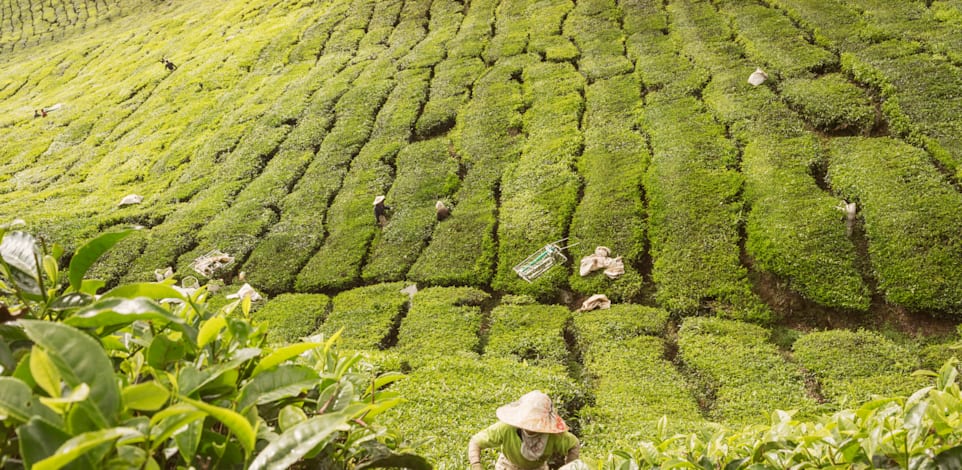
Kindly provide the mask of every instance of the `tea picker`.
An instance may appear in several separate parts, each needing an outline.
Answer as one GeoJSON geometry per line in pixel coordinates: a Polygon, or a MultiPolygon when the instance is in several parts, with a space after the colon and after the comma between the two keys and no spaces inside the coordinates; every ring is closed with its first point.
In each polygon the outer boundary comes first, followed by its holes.
{"type": "Polygon", "coordinates": [[[564,456],[566,463],[576,461],[580,454],[580,440],[568,431],[568,427],[556,411],[549,396],[540,391],[536,390],[522,396],[519,400],[497,408],[496,415],[499,421],[474,435],[469,441],[468,454],[471,470],[482,470],[481,449],[492,448],[499,450],[499,455],[495,465],[495,470],[548,470],[548,459],[564,456]]]}

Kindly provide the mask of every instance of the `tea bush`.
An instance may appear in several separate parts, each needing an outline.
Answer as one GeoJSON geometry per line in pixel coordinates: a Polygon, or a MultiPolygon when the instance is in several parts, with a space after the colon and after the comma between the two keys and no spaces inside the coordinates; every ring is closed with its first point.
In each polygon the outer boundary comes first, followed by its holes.
{"type": "Polygon", "coordinates": [[[781,83],[783,99],[791,105],[797,107],[804,118],[819,128],[827,131],[848,130],[864,133],[870,130],[875,118],[875,112],[863,90],[852,84],[842,74],[828,74],[813,80],[807,79],[791,79],[781,83]]]}
{"type": "Polygon", "coordinates": [[[284,344],[296,342],[312,334],[327,314],[330,303],[330,298],[322,294],[282,294],[271,299],[253,314],[253,320],[266,325],[267,341],[273,344],[284,344]]]}
{"type": "Polygon", "coordinates": [[[505,166],[519,158],[522,139],[519,135],[522,103],[521,86],[512,77],[521,73],[520,60],[506,60],[487,70],[477,81],[473,89],[473,99],[460,111],[453,141],[462,164],[467,170],[458,190],[453,196],[454,206],[450,218],[437,226],[430,242],[412,268],[409,277],[413,280],[434,285],[466,285],[481,286],[490,282],[495,261],[495,228],[497,224],[497,205],[496,192],[505,166]]]}
{"type": "Polygon", "coordinates": [[[489,66],[502,59],[521,54],[525,51],[528,41],[528,32],[530,20],[527,9],[528,2],[521,0],[508,0],[500,3],[495,11],[495,18],[493,26],[494,34],[483,51],[481,56],[489,66]]]}
{"type": "Polygon", "coordinates": [[[808,168],[817,160],[818,145],[811,136],[775,141],[765,138],[754,140],[744,148],[743,166],[746,176],[745,199],[751,206],[746,229],[747,234],[746,249],[760,270],[773,273],[789,281],[791,288],[820,304],[865,311],[869,306],[869,291],[855,265],[856,255],[854,244],[846,237],[845,216],[840,209],[842,202],[822,192],[809,174],[808,168]],[[809,253],[804,258],[798,253],[809,253]]]}
{"type": "Polygon", "coordinates": [[[401,324],[397,347],[399,351],[414,362],[429,360],[436,356],[473,355],[479,351],[479,336],[482,320],[481,304],[489,299],[489,294],[473,288],[454,288],[436,287],[419,291],[414,297],[410,310],[401,324]]]}
{"type": "Polygon", "coordinates": [[[415,127],[415,132],[418,137],[423,138],[443,133],[454,126],[456,117],[460,108],[469,101],[469,93],[474,82],[485,69],[484,64],[477,57],[461,59],[450,59],[443,61],[436,66],[433,79],[430,85],[430,98],[425,105],[415,127]]]}
{"type": "Polygon", "coordinates": [[[372,350],[387,346],[386,342],[394,327],[408,309],[409,297],[399,291],[404,287],[403,283],[387,283],[353,289],[339,293],[332,299],[332,310],[316,333],[331,335],[343,329],[343,345],[347,348],[372,350]]]}
{"type": "Polygon", "coordinates": [[[921,366],[917,354],[876,333],[869,331],[833,330],[806,334],[793,344],[794,356],[800,364],[815,375],[819,382],[821,393],[843,407],[858,406],[872,399],[875,395],[898,394],[909,394],[926,385],[928,379],[909,375],[921,366]],[[838,353],[847,350],[846,354],[838,353]]]}
{"type": "MultiPolygon", "coordinates": [[[[398,73],[398,81],[378,115],[369,139],[360,150],[330,206],[325,224],[328,232],[323,245],[314,257],[317,273],[324,286],[346,286],[359,281],[361,272],[361,264],[369,252],[370,244],[378,229],[373,217],[372,201],[378,195],[386,194],[392,179],[397,152],[406,145],[411,135],[411,128],[417,117],[418,106],[425,101],[428,73],[422,69],[398,73]]],[[[387,203],[394,205],[393,196],[387,203]]]]}
{"type": "Polygon", "coordinates": [[[626,57],[624,48],[625,34],[619,27],[624,15],[616,6],[614,0],[593,0],[586,2],[579,2],[565,20],[564,29],[565,34],[573,38],[581,52],[578,62],[579,70],[585,75],[589,82],[631,72],[634,67],[631,61],[626,57]]]}
{"type": "Polygon", "coordinates": [[[820,46],[810,44],[806,39],[804,32],[795,27],[789,18],[779,11],[765,6],[736,2],[722,2],[721,9],[733,22],[732,27],[735,31],[735,42],[743,46],[748,57],[765,68],[772,77],[791,78],[804,76],[837,66],[839,60],[836,55],[820,46]]]}
{"type": "Polygon", "coordinates": [[[642,335],[653,336],[663,336],[666,332],[669,317],[669,313],[665,310],[641,305],[615,303],[609,309],[586,312],[581,312],[574,314],[574,323],[578,346],[584,354],[590,354],[589,351],[603,351],[609,341],[625,341],[642,335]]]}
{"type": "Polygon", "coordinates": [[[381,281],[402,279],[431,236],[432,230],[437,222],[434,204],[437,200],[446,199],[456,190],[459,182],[457,176],[458,166],[449,153],[449,140],[441,138],[417,143],[403,149],[397,157],[397,176],[387,198],[392,207],[388,223],[375,238],[368,262],[362,272],[362,279],[381,281]]]}
{"type": "Polygon", "coordinates": [[[527,139],[518,163],[507,168],[501,185],[502,197],[499,213],[498,240],[498,269],[491,286],[510,292],[547,296],[563,284],[567,274],[564,269],[556,268],[549,271],[532,284],[519,277],[512,268],[546,244],[564,238],[564,233],[575,207],[581,182],[573,167],[582,150],[583,142],[579,126],[584,108],[582,97],[584,79],[570,64],[536,63],[525,66],[523,73],[524,102],[530,105],[524,115],[524,129],[527,139]]]}
{"type": "Polygon", "coordinates": [[[4,290],[2,303],[4,314],[17,318],[0,328],[0,348],[4,375],[0,379],[1,430],[7,438],[0,445],[0,464],[37,468],[151,467],[197,465],[261,468],[302,464],[347,466],[375,465],[401,458],[418,468],[429,468],[424,460],[406,452],[401,436],[378,437],[387,431],[375,424],[374,418],[399,402],[398,395],[380,389],[402,377],[398,374],[382,375],[361,363],[362,356],[341,354],[332,349],[336,337],[274,348],[266,343],[265,330],[250,321],[251,298],[247,296],[214,311],[205,303],[208,285],[193,291],[173,286],[171,282],[122,285],[95,297],[103,282],[83,277],[98,257],[130,232],[106,233],[80,246],[64,270],[55,259],[63,255],[60,247],[50,245],[51,253],[29,234],[0,229],[0,263],[4,290]]]}
{"type": "Polygon", "coordinates": [[[563,333],[572,314],[563,306],[535,305],[502,305],[491,311],[491,324],[484,350],[485,356],[504,357],[539,365],[564,365],[568,357],[568,352],[563,333]]]}
{"type": "Polygon", "coordinates": [[[713,307],[722,315],[756,321],[768,321],[770,313],[752,291],[745,268],[740,265],[737,228],[740,205],[736,197],[742,183],[742,176],[729,168],[737,163],[737,150],[724,136],[723,130],[694,98],[680,98],[663,102],[651,98],[642,113],[641,126],[650,135],[653,152],[652,160],[643,182],[649,203],[649,236],[653,261],[652,278],[658,286],[656,297],[660,304],[672,311],[690,315],[700,309],[704,300],[714,298],[721,302],[713,307]]]}
{"type": "Polygon", "coordinates": [[[493,32],[491,27],[495,20],[495,10],[499,3],[495,0],[481,0],[472,3],[465,13],[464,18],[456,35],[447,45],[449,59],[480,58],[484,49],[488,43],[493,32]]]}
{"type": "Polygon", "coordinates": [[[762,410],[781,409],[795,409],[803,416],[810,416],[814,413],[816,404],[806,391],[801,370],[795,364],[785,361],[773,344],[768,342],[769,330],[755,325],[717,318],[693,317],[685,320],[680,329],[678,338],[679,356],[686,366],[696,374],[701,386],[708,388],[708,392],[714,399],[709,408],[708,417],[714,420],[734,424],[762,423],[767,418],[762,410]]]}
{"type": "Polygon", "coordinates": [[[596,81],[586,89],[585,150],[579,161],[579,173],[585,180],[583,195],[574,214],[569,230],[569,237],[581,244],[569,251],[575,264],[582,256],[592,254],[597,246],[608,246],[614,256],[622,257],[625,267],[625,274],[617,280],[610,281],[600,270],[582,278],[576,268],[569,279],[572,289],[583,294],[606,293],[613,301],[624,301],[639,295],[644,283],[642,276],[635,268],[645,253],[645,232],[644,207],[640,196],[641,180],[650,157],[644,138],[632,129],[634,105],[640,100],[640,86],[633,75],[622,76],[596,81]]]}

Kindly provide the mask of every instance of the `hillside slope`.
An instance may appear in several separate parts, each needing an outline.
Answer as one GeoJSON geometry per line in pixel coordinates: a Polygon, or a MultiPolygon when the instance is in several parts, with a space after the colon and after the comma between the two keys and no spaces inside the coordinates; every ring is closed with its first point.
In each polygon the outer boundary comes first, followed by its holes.
{"type": "Polygon", "coordinates": [[[283,334],[347,330],[347,345],[380,353],[386,366],[405,366],[411,377],[397,386],[413,400],[387,419],[413,437],[445,431],[428,453],[443,466],[463,465],[463,446],[471,433],[493,418],[493,408],[534,387],[554,394],[593,455],[652,436],[659,416],[672,415],[674,430],[759,422],[762,409],[789,407],[806,413],[868,399],[871,393],[909,391],[908,374],[951,353],[893,332],[950,333],[962,311],[962,91],[962,3],[810,0],[543,0],[444,0],[224,1],[0,0],[0,222],[22,217],[33,232],[70,247],[101,232],[136,223],[146,228],[121,242],[93,271],[110,282],[152,281],[155,270],[171,266],[179,279],[193,274],[191,262],[214,249],[232,255],[235,264],[213,275],[237,286],[239,274],[271,298],[261,312],[283,334]],[[528,284],[511,269],[547,243],[568,238],[567,262],[528,284]],[[625,274],[611,281],[599,271],[581,278],[577,262],[602,245],[624,260],[625,274]],[[610,312],[572,313],[567,307],[602,292],[617,304],[610,312]],[[382,194],[391,208],[386,226],[375,224],[371,202],[382,194]],[[823,327],[881,326],[882,334],[865,331],[809,332],[823,327]],[[438,199],[451,208],[451,217],[437,222],[434,207],[438,199]],[[766,82],[756,87],[746,81],[757,67],[767,72],[766,82]],[[410,300],[397,290],[414,281],[423,290],[410,300]],[[144,196],[141,204],[118,205],[130,193],[144,196]]]}

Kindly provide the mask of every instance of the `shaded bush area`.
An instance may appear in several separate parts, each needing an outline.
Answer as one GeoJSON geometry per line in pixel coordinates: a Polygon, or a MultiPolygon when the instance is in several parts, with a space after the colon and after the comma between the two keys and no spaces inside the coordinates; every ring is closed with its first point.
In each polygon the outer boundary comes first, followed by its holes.
{"type": "Polygon", "coordinates": [[[694,374],[702,387],[706,387],[713,398],[708,414],[708,418],[734,425],[765,422],[768,418],[765,414],[767,410],[780,409],[797,410],[801,416],[810,416],[815,411],[816,403],[805,390],[802,372],[795,364],[787,362],[779,353],[774,345],[768,342],[770,331],[758,326],[735,321],[716,318],[697,317],[686,319],[680,328],[678,341],[680,358],[694,374]]]}
{"type": "Polygon", "coordinates": [[[872,399],[874,395],[897,394],[908,395],[925,385],[930,379],[909,375],[921,366],[917,354],[874,332],[863,330],[832,330],[807,334],[796,340],[793,346],[794,356],[800,364],[813,373],[818,380],[821,394],[840,407],[858,406],[872,399]],[[845,354],[838,353],[846,350],[845,354]]]}

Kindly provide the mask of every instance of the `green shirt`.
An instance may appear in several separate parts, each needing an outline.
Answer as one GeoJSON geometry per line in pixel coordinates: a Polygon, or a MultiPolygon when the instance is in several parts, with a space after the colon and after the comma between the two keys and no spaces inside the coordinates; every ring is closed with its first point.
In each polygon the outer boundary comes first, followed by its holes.
{"type": "Polygon", "coordinates": [[[569,450],[578,444],[578,438],[569,432],[558,434],[550,434],[543,454],[537,461],[526,460],[521,453],[522,442],[518,428],[499,421],[486,429],[476,434],[472,439],[482,448],[493,448],[500,447],[501,451],[510,462],[523,469],[535,469],[540,467],[550,458],[554,456],[566,456],[569,450]]]}

